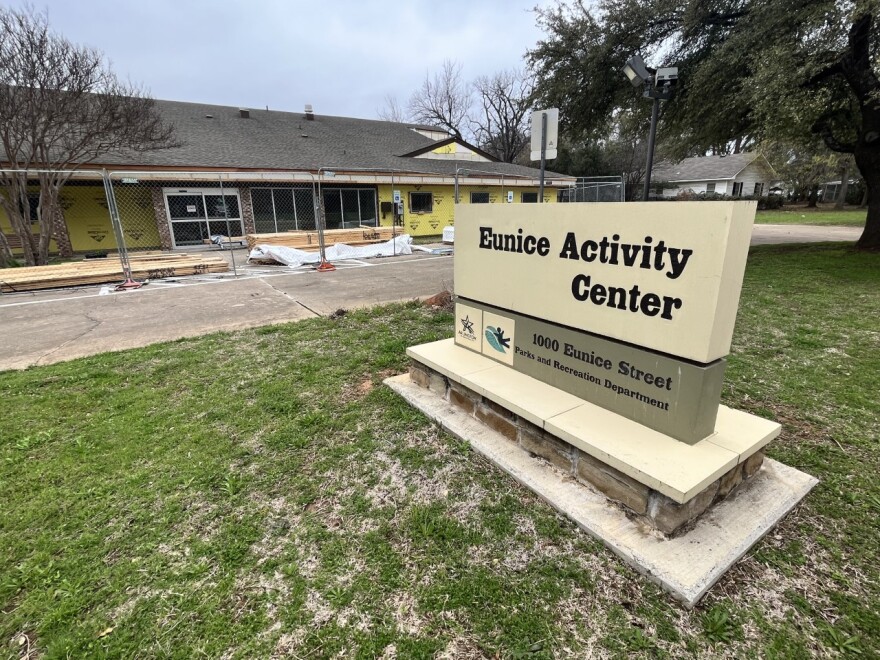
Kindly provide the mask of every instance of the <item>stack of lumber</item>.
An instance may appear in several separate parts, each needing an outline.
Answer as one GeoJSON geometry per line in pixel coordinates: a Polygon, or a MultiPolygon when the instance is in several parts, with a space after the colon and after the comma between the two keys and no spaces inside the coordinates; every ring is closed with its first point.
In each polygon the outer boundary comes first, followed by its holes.
{"type": "MultiPolygon", "coordinates": [[[[348,229],[328,230],[324,231],[326,248],[339,242],[349,245],[366,245],[388,241],[401,233],[400,228],[386,227],[365,227],[356,229],[348,229]]],[[[317,231],[292,231],[290,232],[255,234],[246,235],[248,249],[252,250],[255,246],[263,244],[295,248],[303,250],[318,249],[319,243],[319,236],[317,231]]]]}
{"type": "MultiPolygon", "coordinates": [[[[97,259],[46,266],[0,269],[0,293],[120,282],[124,279],[119,259],[109,257],[105,259],[97,259]]],[[[133,279],[157,279],[197,274],[224,272],[229,270],[229,265],[222,257],[198,254],[163,253],[157,254],[131,255],[130,260],[133,279]]]]}

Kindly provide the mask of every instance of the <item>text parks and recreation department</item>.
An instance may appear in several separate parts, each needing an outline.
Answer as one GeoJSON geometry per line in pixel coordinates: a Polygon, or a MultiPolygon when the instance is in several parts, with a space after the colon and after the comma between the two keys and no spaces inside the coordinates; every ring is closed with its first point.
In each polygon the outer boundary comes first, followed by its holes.
{"type": "MultiPolygon", "coordinates": [[[[589,371],[584,371],[564,363],[555,358],[544,358],[516,345],[514,353],[526,359],[536,360],[565,373],[595,385],[609,389],[619,395],[630,397],[665,411],[669,411],[669,402],[650,397],[638,391],[619,385],[607,377],[601,378],[589,371]]],[[[639,368],[624,360],[618,360],[616,374],[668,391],[672,390],[673,378],[660,376],[639,368]]],[[[579,350],[571,344],[563,343],[563,356],[581,361],[585,363],[610,372],[615,365],[610,359],[604,358],[592,351],[588,352],[579,350]]],[[[537,345],[552,351],[558,351],[558,342],[537,335],[532,341],[537,345]]]]}

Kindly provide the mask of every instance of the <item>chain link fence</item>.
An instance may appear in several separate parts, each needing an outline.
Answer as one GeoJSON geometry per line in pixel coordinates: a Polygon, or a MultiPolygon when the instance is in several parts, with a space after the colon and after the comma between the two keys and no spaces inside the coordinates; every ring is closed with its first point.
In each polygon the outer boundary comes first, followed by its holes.
{"type": "MultiPolygon", "coordinates": [[[[505,203],[538,203],[536,187],[524,188],[524,181],[471,167],[456,169],[454,191],[426,181],[420,172],[346,169],[343,173],[323,166],[314,172],[198,172],[81,170],[65,173],[35,170],[26,172],[0,171],[0,190],[5,196],[6,209],[18,209],[18,215],[0,212],[0,252],[22,255],[22,234],[35,244],[48,233],[49,252],[64,256],[81,255],[118,259],[124,279],[130,279],[129,260],[159,252],[244,249],[269,238],[303,251],[319,253],[319,262],[409,253],[409,238],[402,240],[400,235],[425,234],[439,236],[445,227],[454,224],[454,204],[505,203]],[[50,210],[51,222],[45,219],[44,178],[65,177],[56,205],[50,210]],[[16,231],[15,222],[31,226],[31,232],[16,231]]],[[[547,188],[544,201],[556,201],[556,190],[547,188]]]]}
{"type": "Polygon", "coordinates": [[[623,176],[598,176],[596,177],[579,177],[574,185],[559,191],[559,202],[625,202],[625,180],[623,176]]]}

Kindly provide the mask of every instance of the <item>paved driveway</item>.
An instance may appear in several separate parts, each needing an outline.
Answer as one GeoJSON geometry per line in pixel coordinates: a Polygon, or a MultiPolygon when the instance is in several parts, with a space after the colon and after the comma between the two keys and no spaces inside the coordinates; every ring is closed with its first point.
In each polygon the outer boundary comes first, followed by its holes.
{"type": "Polygon", "coordinates": [[[751,241],[751,245],[793,243],[821,242],[832,241],[855,242],[861,235],[862,227],[826,226],[792,225],[754,225],[751,241]]]}
{"type": "MultiPolygon", "coordinates": [[[[148,344],[208,333],[292,321],[345,309],[429,296],[453,287],[453,257],[422,254],[349,263],[328,274],[306,269],[292,272],[285,267],[243,266],[244,250],[226,254],[237,259],[238,273],[187,277],[179,280],[154,282],[137,291],[103,294],[99,287],[0,295],[0,370],[48,364],[102,352],[144,346],[148,344]]],[[[862,231],[856,228],[783,225],[755,225],[752,244],[824,241],[855,241],[862,231]]]]}
{"type": "Polygon", "coordinates": [[[297,320],[353,308],[430,296],[452,287],[452,256],[413,255],[404,257],[370,260],[339,267],[335,272],[321,273],[305,269],[292,272],[284,267],[240,267],[237,279],[231,273],[214,276],[193,276],[174,281],[153,282],[139,290],[108,294],[99,287],[0,295],[0,370],[57,362],[101,352],[125,349],[222,330],[231,330],[297,320]]]}

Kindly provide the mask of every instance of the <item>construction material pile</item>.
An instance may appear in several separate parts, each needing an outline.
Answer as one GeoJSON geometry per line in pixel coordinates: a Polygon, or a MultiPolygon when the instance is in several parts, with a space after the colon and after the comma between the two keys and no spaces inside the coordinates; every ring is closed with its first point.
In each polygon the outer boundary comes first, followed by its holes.
{"type": "MultiPolygon", "coordinates": [[[[0,269],[0,293],[4,293],[97,284],[120,282],[124,279],[121,264],[117,257],[109,256],[104,259],[97,259],[45,266],[0,269]]],[[[131,256],[130,261],[133,279],[158,279],[198,274],[224,272],[229,270],[229,265],[223,258],[206,254],[172,253],[156,253],[131,256]]]]}
{"type": "MultiPolygon", "coordinates": [[[[337,229],[324,231],[325,246],[329,247],[337,243],[344,243],[351,246],[366,245],[387,241],[400,234],[400,230],[392,227],[363,227],[354,229],[337,229]]],[[[317,231],[290,231],[290,232],[255,234],[247,234],[245,238],[250,251],[259,245],[272,245],[288,247],[306,251],[319,250],[319,236],[317,231]]]]}
{"type": "MultiPolygon", "coordinates": [[[[326,248],[325,252],[327,260],[331,262],[349,259],[360,259],[377,257],[407,255],[412,254],[412,238],[408,235],[404,234],[386,242],[380,243],[353,246],[343,243],[336,243],[326,248]]],[[[307,264],[318,264],[321,260],[319,251],[309,251],[281,245],[262,244],[254,247],[249,254],[249,263],[279,263],[293,267],[297,267],[307,264]]]]}

